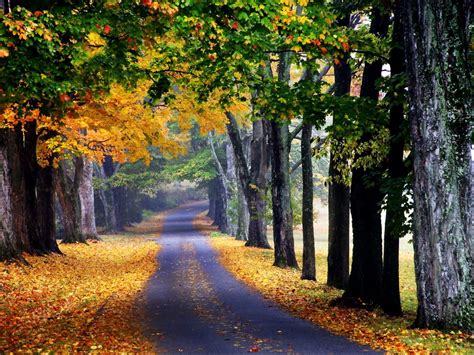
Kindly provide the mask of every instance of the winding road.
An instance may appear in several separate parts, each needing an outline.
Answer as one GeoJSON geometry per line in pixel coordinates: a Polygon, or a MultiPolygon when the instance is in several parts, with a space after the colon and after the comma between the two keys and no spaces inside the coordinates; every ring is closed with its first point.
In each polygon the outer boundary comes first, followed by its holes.
{"type": "Polygon", "coordinates": [[[222,354],[257,352],[268,353],[298,353],[302,354],[327,353],[353,353],[372,352],[370,348],[360,346],[342,337],[334,335],[303,320],[294,317],[282,310],[276,305],[264,299],[260,295],[237,280],[219,264],[216,253],[209,244],[206,237],[194,228],[192,223],[196,215],[207,208],[206,203],[197,203],[177,209],[166,216],[162,233],[157,242],[162,246],[158,256],[160,267],[148,282],[145,294],[146,328],[158,351],[166,353],[196,352],[222,354]]]}

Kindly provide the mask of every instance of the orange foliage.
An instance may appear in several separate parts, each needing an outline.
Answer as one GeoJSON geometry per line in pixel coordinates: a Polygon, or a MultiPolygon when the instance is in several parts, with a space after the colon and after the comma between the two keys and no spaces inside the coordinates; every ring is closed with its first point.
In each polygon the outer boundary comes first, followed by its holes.
{"type": "MultiPolygon", "coordinates": [[[[144,103],[150,83],[144,80],[132,92],[118,85],[112,85],[110,95],[102,99],[88,103],[82,106],[75,105],[64,118],[57,119],[39,114],[39,110],[35,110],[21,117],[15,113],[14,108],[6,109],[0,116],[0,128],[12,128],[19,124],[23,126],[28,122],[36,121],[38,134],[38,160],[41,165],[47,165],[50,160],[56,165],[59,159],[66,159],[74,155],[82,155],[91,160],[101,162],[107,154],[119,162],[135,162],[142,159],[148,165],[151,159],[149,147],[157,147],[165,157],[174,157],[186,153],[186,144],[189,140],[189,131],[193,126],[193,122],[197,122],[200,128],[200,133],[204,135],[211,131],[225,133],[227,118],[218,104],[218,97],[214,97],[203,103],[197,103],[196,97],[184,91],[177,94],[177,98],[169,105],[162,105],[152,108],[144,103]]],[[[237,112],[247,111],[247,105],[236,104],[231,107],[237,112]]]]}
{"type": "Polygon", "coordinates": [[[136,229],[128,230],[136,236],[109,236],[104,238],[104,242],[86,244],[62,245],[61,249],[68,256],[53,255],[46,257],[25,256],[30,266],[15,264],[0,264],[0,353],[17,352],[32,352],[36,353],[57,352],[82,352],[101,351],[126,352],[153,351],[152,346],[148,340],[143,337],[140,323],[141,315],[136,302],[147,280],[156,268],[156,255],[159,245],[145,237],[156,237],[161,230],[162,216],[158,215],[141,224],[136,229]]]}
{"type": "MultiPolygon", "coordinates": [[[[283,269],[272,266],[273,260],[273,251],[246,247],[241,242],[227,236],[210,237],[212,245],[219,251],[220,261],[235,277],[256,289],[265,297],[277,303],[298,317],[306,319],[335,333],[346,336],[355,341],[375,348],[397,353],[427,353],[434,351],[441,353],[453,352],[460,353],[473,353],[474,336],[466,333],[456,332],[444,333],[440,331],[421,329],[409,329],[413,320],[410,316],[402,318],[391,318],[386,316],[379,310],[372,311],[359,309],[350,309],[331,306],[330,301],[340,296],[342,292],[325,284],[300,279],[301,271],[292,269],[283,269]]],[[[206,218],[202,216],[195,224],[202,230],[209,233],[213,230],[206,218]]],[[[324,268],[325,255],[317,255],[317,262],[320,269],[324,268]]],[[[321,272],[326,270],[318,270],[318,278],[323,279],[321,272]]],[[[301,254],[298,260],[301,264],[301,254]]]]}

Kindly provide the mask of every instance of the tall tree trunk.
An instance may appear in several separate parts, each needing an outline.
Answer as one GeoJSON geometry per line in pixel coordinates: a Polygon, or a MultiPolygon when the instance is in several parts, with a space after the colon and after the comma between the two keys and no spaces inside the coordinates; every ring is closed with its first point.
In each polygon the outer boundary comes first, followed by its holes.
{"type": "Polygon", "coordinates": [[[315,250],[313,212],[313,179],[312,156],[311,140],[312,136],[312,125],[308,123],[304,123],[302,131],[301,144],[302,168],[303,194],[302,202],[303,204],[302,212],[303,236],[303,258],[302,279],[312,280],[316,280],[316,271],[315,250]]]}
{"type": "Polygon", "coordinates": [[[79,194],[81,206],[81,229],[83,234],[86,239],[100,240],[97,232],[95,218],[94,191],[92,182],[93,180],[93,162],[84,157],[79,157],[76,161],[76,173],[80,172],[78,177],[79,189],[79,194]],[[78,169],[78,164],[82,164],[82,169],[78,169]]]}
{"type": "Polygon", "coordinates": [[[235,157],[231,143],[227,141],[225,144],[226,160],[226,169],[227,185],[227,208],[228,230],[227,232],[229,235],[237,237],[238,225],[238,219],[243,218],[245,217],[238,214],[242,211],[239,207],[238,184],[241,182],[237,180],[235,161],[235,157]]]}
{"type": "Polygon", "coordinates": [[[13,221],[11,197],[12,196],[9,170],[8,165],[5,135],[6,131],[1,131],[0,134],[0,262],[9,261],[20,257],[22,250],[20,249],[15,236],[13,226],[13,221]]]}
{"type": "Polygon", "coordinates": [[[405,39],[409,82],[411,130],[413,144],[414,166],[414,234],[415,266],[419,304],[416,325],[420,327],[439,328],[459,327],[470,330],[474,330],[474,242],[472,224],[472,184],[471,175],[472,97],[471,75],[468,63],[469,33],[469,21],[472,2],[465,0],[452,1],[444,0],[404,0],[405,39]]]}
{"type": "MultiPolygon", "coordinates": [[[[388,314],[394,316],[398,316],[402,315],[399,284],[399,239],[402,237],[401,232],[404,219],[404,210],[401,205],[403,189],[399,188],[392,189],[388,192],[385,224],[383,268],[382,283],[382,306],[384,311],[388,314]]],[[[391,99],[399,101],[390,108],[389,132],[390,130],[390,147],[388,159],[388,164],[389,178],[399,182],[404,176],[404,164],[403,160],[404,144],[404,134],[403,130],[404,114],[403,104],[398,96],[403,97],[403,92],[397,91],[391,99]]],[[[403,47],[403,31],[401,21],[401,13],[400,4],[397,4],[394,13],[394,20],[392,38],[392,47],[390,55],[390,64],[391,76],[400,75],[405,72],[403,47]]]]}
{"type": "MultiPolygon", "coordinates": [[[[62,222],[64,229],[63,243],[70,243],[85,242],[85,237],[82,232],[81,225],[81,208],[79,195],[75,185],[76,185],[75,181],[70,177],[67,170],[67,166],[65,161],[61,161],[57,170],[57,177],[55,180],[56,184],[56,192],[62,211],[62,222]]],[[[81,171],[77,174],[80,175],[81,171]]],[[[82,170],[79,166],[78,168],[82,170]]]]}
{"type": "MultiPolygon", "coordinates": [[[[271,125],[272,173],[272,200],[273,222],[273,233],[275,248],[274,257],[274,265],[280,267],[298,267],[294,249],[293,228],[293,217],[291,205],[290,180],[289,151],[289,128],[288,123],[282,123],[272,120],[270,124],[271,125]]],[[[290,64],[290,53],[282,53],[280,57],[278,69],[278,80],[284,82],[289,82],[290,64]]]]}
{"type": "MultiPolygon", "coordinates": [[[[237,188],[239,212],[237,231],[236,238],[238,240],[247,241],[248,239],[249,228],[250,218],[250,214],[248,204],[244,192],[241,180],[237,176],[237,188]]],[[[243,148],[245,157],[248,162],[248,160],[250,155],[251,135],[245,135],[243,142],[243,148]]],[[[235,169],[237,169],[235,159],[235,152],[234,154],[234,161],[235,169]]]]}
{"type": "MultiPolygon", "coordinates": [[[[361,300],[364,304],[375,305],[381,305],[382,261],[382,248],[381,205],[383,196],[380,190],[380,171],[376,168],[366,168],[359,167],[352,170],[352,181],[350,198],[353,228],[353,255],[352,266],[347,288],[342,298],[353,300],[361,300]]],[[[376,101],[378,100],[379,93],[376,87],[376,81],[381,78],[382,60],[377,60],[371,63],[366,63],[364,69],[360,96],[376,101]]],[[[387,33],[389,21],[388,15],[381,15],[379,9],[374,9],[374,16],[372,20],[370,32],[382,37],[387,33]]],[[[369,141],[373,137],[369,134],[364,134],[360,143],[369,141]]]]}
{"type": "MultiPolygon", "coordinates": [[[[340,289],[344,289],[347,285],[349,277],[349,229],[350,217],[349,213],[350,197],[350,189],[341,180],[337,165],[342,163],[337,157],[338,153],[339,142],[333,141],[331,147],[329,169],[329,176],[331,180],[329,184],[328,191],[328,268],[327,284],[340,289]]],[[[334,95],[340,97],[345,95],[349,95],[351,82],[351,69],[348,63],[349,55],[347,52],[342,58],[340,64],[334,67],[335,81],[335,88],[334,95]]],[[[349,27],[350,17],[349,15],[338,21],[339,25],[349,27]]],[[[341,124],[341,115],[334,111],[334,116],[333,120],[335,125],[341,124]]]]}
{"type": "Polygon", "coordinates": [[[234,149],[235,159],[237,171],[243,187],[244,194],[248,204],[250,216],[248,239],[245,245],[248,246],[264,248],[270,248],[267,238],[266,232],[265,209],[266,205],[265,196],[267,185],[267,174],[269,166],[269,160],[267,144],[267,132],[266,121],[262,120],[255,121],[253,124],[253,137],[251,145],[251,170],[249,171],[238,126],[234,116],[229,112],[225,112],[229,121],[227,128],[228,134],[234,149]]]}

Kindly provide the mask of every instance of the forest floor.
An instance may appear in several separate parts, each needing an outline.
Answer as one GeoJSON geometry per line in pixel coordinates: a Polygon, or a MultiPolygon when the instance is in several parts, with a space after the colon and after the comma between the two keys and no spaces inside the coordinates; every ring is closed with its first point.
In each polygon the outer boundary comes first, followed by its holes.
{"type": "Polygon", "coordinates": [[[19,352],[38,353],[59,352],[63,353],[78,352],[125,352],[152,351],[152,345],[148,339],[143,336],[141,327],[137,319],[141,319],[141,304],[142,291],[147,280],[157,267],[156,255],[159,247],[154,240],[160,233],[164,214],[158,214],[119,235],[104,235],[101,242],[82,244],[59,244],[64,255],[52,255],[45,257],[37,257],[25,256],[29,264],[0,264],[0,353],[19,352]]]}
{"type": "MultiPolygon", "coordinates": [[[[416,289],[413,265],[413,255],[408,251],[402,252],[400,258],[400,272],[401,294],[404,316],[400,318],[387,317],[379,310],[367,310],[342,308],[331,306],[329,302],[342,295],[341,291],[326,285],[327,263],[327,254],[317,252],[317,282],[300,279],[301,271],[292,269],[282,269],[273,267],[273,250],[267,250],[245,247],[241,241],[215,231],[203,213],[195,223],[210,236],[211,244],[220,253],[219,261],[237,278],[293,314],[325,328],[336,334],[343,335],[362,344],[368,345],[375,349],[381,349],[391,352],[412,352],[417,353],[436,352],[474,353],[474,335],[460,332],[442,332],[434,330],[410,329],[416,314],[416,289]]],[[[299,265],[302,265],[302,253],[296,242],[299,265]]]]}

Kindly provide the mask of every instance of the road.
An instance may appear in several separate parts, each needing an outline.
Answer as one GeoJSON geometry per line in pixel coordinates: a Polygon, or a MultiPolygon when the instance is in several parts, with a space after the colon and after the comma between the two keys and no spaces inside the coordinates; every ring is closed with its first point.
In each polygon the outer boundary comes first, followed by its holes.
{"type": "Polygon", "coordinates": [[[370,348],[360,346],[343,337],[337,336],[287,313],[274,304],[266,300],[256,292],[237,280],[219,264],[216,253],[209,244],[207,238],[193,227],[192,222],[196,215],[206,209],[205,203],[197,203],[176,209],[165,218],[163,231],[157,242],[162,246],[158,257],[160,267],[149,281],[145,293],[145,323],[148,334],[154,342],[159,352],[169,353],[196,352],[218,354],[228,354],[253,352],[270,353],[299,353],[303,354],[328,353],[351,353],[372,352],[370,348]]]}

